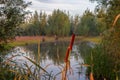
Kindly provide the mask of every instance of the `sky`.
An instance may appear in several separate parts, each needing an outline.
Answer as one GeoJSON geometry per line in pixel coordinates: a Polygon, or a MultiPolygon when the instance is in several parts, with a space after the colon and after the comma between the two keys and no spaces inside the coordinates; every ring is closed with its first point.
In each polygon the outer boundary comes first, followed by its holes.
{"type": "Polygon", "coordinates": [[[70,15],[82,15],[86,9],[88,9],[93,12],[94,12],[94,9],[97,4],[98,3],[92,3],[88,1],[90,0],[25,0],[26,2],[30,2],[28,1],[32,2],[32,6],[31,4],[27,9],[34,12],[35,10],[39,12],[42,11],[48,13],[46,14],[51,14],[54,9],[59,9],[65,11],[69,11],[70,15]]]}

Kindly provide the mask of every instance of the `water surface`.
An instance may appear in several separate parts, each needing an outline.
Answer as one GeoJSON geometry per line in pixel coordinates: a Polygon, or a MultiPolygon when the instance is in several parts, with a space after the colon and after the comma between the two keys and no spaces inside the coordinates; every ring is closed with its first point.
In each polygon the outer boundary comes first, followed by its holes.
{"type": "MultiPolygon", "coordinates": [[[[25,62],[31,66],[32,65],[34,65],[31,62],[24,57],[22,56],[25,56],[32,59],[33,60],[37,62],[38,62],[39,62],[40,66],[41,66],[47,70],[48,72],[53,74],[54,75],[60,72],[61,72],[62,69],[65,65],[65,57],[67,48],[69,44],[68,42],[58,42],[56,43],[53,42],[49,43],[44,43],[40,44],[40,60],[38,61],[38,44],[32,44],[24,46],[18,46],[16,47],[7,54],[6,57],[10,57],[16,55],[20,55],[13,58],[13,59],[18,65],[23,66],[24,66],[23,63],[25,63],[25,62]],[[44,67],[48,66],[47,67],[47,68],[44,67]]],[[[68,80],[88,80],[86,70],[88,68],[84,67],[86,66],[80,65],[85,63],[84,60],[84,56],[88,54],[88,52],[89,48],[93,47],[93,44],[89,42],[82,42],[84,43],[80,43],[74,44],[73,48],[70,54],[70,59],[69,57],[70,61],[71,71],[72,72],[68,71],[67,76],[68,80]]],[[[60,74],[56,76],[56,80],[61,80],[61,74],[60,74]]]]}

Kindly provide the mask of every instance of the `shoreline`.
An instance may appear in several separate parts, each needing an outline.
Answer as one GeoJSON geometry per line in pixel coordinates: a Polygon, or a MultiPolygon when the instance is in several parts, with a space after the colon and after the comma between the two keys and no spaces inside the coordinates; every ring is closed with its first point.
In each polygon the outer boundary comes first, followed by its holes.
{"type": "MultiPolygon", "coordinates": [[[[18,46],[22,46],[28,44],[35,44],[36,42],[36,44],[40,42],[41,43],[46,43],[58,41],[56,42],[70,42],[71,38],[71,36],[69,37],[58,37],[58,40],[54,39],[56,38],[52,36],[53,37],[44,36],[44,39],[45,39],[44,42],[42,40],[43,37],[41,36],[22,36],[20,37],[16,37],[15,40],[11,41],[13,42],[8,43],[9,45],[13,47],[18,46]]],[[[100,41],[103,39],[99,36],[95,37],[90,37],[76,36],[75,39],[75,43],[78,42],[84,41],[88,41],[93,42],[97,44],[101,42],[100,41]]]]}

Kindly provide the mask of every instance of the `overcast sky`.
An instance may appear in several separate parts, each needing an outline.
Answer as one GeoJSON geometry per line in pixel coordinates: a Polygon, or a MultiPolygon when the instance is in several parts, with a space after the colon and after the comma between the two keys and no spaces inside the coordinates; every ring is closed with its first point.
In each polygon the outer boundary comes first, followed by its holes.
{"type": "Polygon", "coordinates": [[[92,3],[88,1],[90,0],[24,0],[27,1],[31,1],[32,3],[33,4],[29,6],[28,9],[32,11],[36,11],[35,10],[39,12],[40,11],[44,11],[48,14],[51,14],[54,9],[57,9],[69,11],[70,15],[74,15],[77,14],[82,15],[83,13],[87,8],[91,10],[92,11],[94,11],[94,9],[97,4],[96,3],[92,3]]]}

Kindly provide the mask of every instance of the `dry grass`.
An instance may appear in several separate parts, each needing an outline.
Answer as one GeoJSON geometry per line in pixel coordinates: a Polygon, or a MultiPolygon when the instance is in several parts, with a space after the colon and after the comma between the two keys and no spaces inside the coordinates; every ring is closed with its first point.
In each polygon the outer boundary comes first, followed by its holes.
{"type": "MultiPolygon", "coordinates": [[[[42,41],[42,37],[40,36],[24,36],[20,37],[16,37],[14,41],[13,39],[13,41],[9,43],[9,45],[14,46],[19,46],[23,45],[36,43],[36,44],[40,41],[42,43],[44,43],[42,41]]],[[[101,41],[101,37],[86,37],[80,36],[76,36],[75,41],[76,42],[87,41],[96,42],[94,43],[99,43],[101,41]]],[[[55,42],[55,37],[53,36],[50,37],[46,36],[44,37],[45,41],[44,42],[55,42]]],[[[58,41],[65,41],[70,42],[71,38],[72,37],[60,37],[59,36],[58,41]]]]}
{"type": "Polygon", "coordinates": [[[114,22],[113,23],[113,28],[120,17],[120,14],[118,14],[115,18],[114,22]]]}

